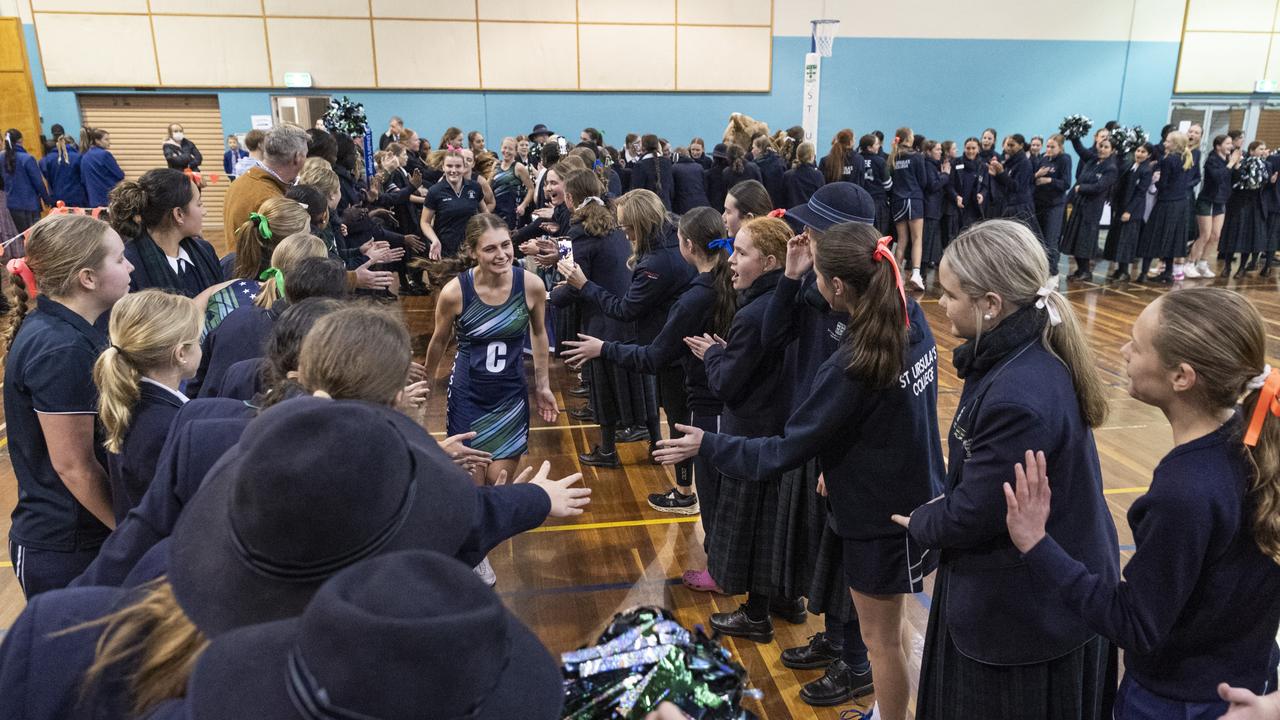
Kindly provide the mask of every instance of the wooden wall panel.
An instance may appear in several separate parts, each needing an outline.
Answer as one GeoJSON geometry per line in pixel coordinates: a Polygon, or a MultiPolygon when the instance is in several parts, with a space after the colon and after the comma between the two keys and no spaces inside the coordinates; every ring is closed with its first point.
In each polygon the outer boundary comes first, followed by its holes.
{"type": "Polygon", "coordinates": [[[772,62],[772,36],[769,28],[735,28],[680,26],[677,40],[677,86],[682,91],[695,90],[718,91],[729,90],[752,91],[767,91],[771,85],[772,62]],[[732,53],[726,53],[724,48],[733,48],[732,53]]]}
{"type": "Polygon", "coordinates": [[[153,21],[161,84],[169,86],[188,87],[267,86],[271,81],[268,54],[263,38],[263,22],[260,18],[154,16],[153,21]],[[200,43],[193,45],[192,38],[200,38],[200,43]]]}
{"type": "Polygon", "coordinates": [[[372,0],[372,9],[374,18],[407,18],[475,20],[475,2],[460,2],[456,0],[372,0]]]}
{"type": "Polygon", "coordinates": [[[51,11],[55,12],[126,13],[146,14],[148,10],[147,0],[30,0],[32,12],[51,11]]]}
{"type": "Polygon", "coordinates": [[[39,140],[41,129],[36,98],[26,59],[25,44],[20,18],[14,17],[0,18],[0,134],[11,127],[23,133],[25,148],[36,157],[41,157],[42,151],[39,140]]]}
{"type": "Polygon", "coordinates": [[[578,21],[584,23],[659,23],[674,24],[676,20],[675,15],[676,0],[652,0],[639,4],[631,0],[578,0],[578,21]]]}
{"type": "Polygon", "coordinates": [[[1181,48],[1175,93],[1212,93],[1217,92],[1248,93],[1253,91],[1255,81],[1263,77],[1273,36],[1269,34],[1249,34],[1218,32],[1186,32],[1181,48]]]}
{"type": "Polygon", "coordinates": [[[145,15],[50,14],[37,12],[34,16],[34,24],[40,44],[46,82],[49,86],[154,86],[159,83],[149,17],[145,15]]]}
{"type": "Polygon", "coordinates": [[[509,21],[572,22],[577,21],[577,0],[540,0],[534,3],[527,0],[476,0],[479,20],[509,21]]]}
{"type": "Polygon", "coordinates": [[[677,22],[684,23],[715,25],[762,25],[771,27],[772,19],[772,0],[687,0],[677,3],[677,22]]]}
{"type": "Polygon", "coordinates": [[[269,18],[267,23],[274,84],[282,85],[285,72],[310,72],[317,87],[376,87],[372,47],[372,30],[369,21],[330,19],[299,19],[269,18]],[[334,52],[335,48],[343,48],[345,52],[334,52]]]}
{"type": "Polygon", "coordinates": [[[262,0],[263,10],[267,16],[337,17],[341,18],[360,17],[369,18],[369,4],[358,0],[262,0]]]}
{"type": "Polygon", "coordinates": [[[532,24],[480,22],[480,36],[482,84],[485,88],[521,90],[532,89],[572,90],[578,88],[577,69],[577,27],[575,23],[555,24],[532,24]]]}
{"type": "Polygon", "coordinates": [[[216,0],[216,5],[202,6],[193,6],[192,0],[149,0],[150,11],[154,15],[170,13],[178,14],[207,13],[214,15],[247,15],[260,17],[262,13],[262,0],[216,0]]]}
{"type": "Polygon", "coordinates": [[[578,24],[581,90],[676,90],[675,25],[640,26],[578,24]]]}
{"type": "Polygon", "coordinates": [[[380,86],[386,88],[397,87],[423,89],[428,88],[466,88],[479,86],[478,46],[474,23],[407,20],[375,20],[374,24],[377,66],[380,86]],[[431,53],[405,51],[409,48],[416,48],[430,46],[431,53]]]}

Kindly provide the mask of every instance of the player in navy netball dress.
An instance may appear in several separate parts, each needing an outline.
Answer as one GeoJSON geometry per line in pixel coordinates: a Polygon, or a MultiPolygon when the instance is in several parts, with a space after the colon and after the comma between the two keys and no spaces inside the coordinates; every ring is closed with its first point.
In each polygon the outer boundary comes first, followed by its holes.
{"type": "Polygon", "coordinates": [[[528,390],[524,374],[523,349],[526,334],[530,335],[539,415],[548,422],[556,421],[556,401],[550,390],[547,362],[549,354],[544,320],[546,297],[545,287],[539,277],[513,265],[514,253],[506,223],[499,215],[480,214],[468,221],[465,243],[478,264],[447,283],[437,304],[435,329],[426,356],[427,377],[432,379],[452,335],[456,336],[458,347],[449,381],[447,418],[449,434],[476,432],[468,446],[491,453],[493,460],[485,474],[476,478],[492,484],[503,471],[513,476],[519,457],[526,452],[529,422],[528,390]]]}

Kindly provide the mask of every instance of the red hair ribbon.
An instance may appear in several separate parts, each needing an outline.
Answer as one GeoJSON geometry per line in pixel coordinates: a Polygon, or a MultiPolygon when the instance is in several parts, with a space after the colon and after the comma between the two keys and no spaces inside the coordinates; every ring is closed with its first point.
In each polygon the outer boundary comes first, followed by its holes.
{"type": "Polygon", "coordinates": [[[783,218],[786,214],[786,209],[780,208],[775,208],[768,213],[766,217],[777,218],[783,218]]]}
{"type": "Polygon", "coordinates": [[[1258,442],[1264,421],[1268,413],[1280,419],[1280,374],[1280,369],[1272,369],[1262,387],[1244,438],[1244,444],[1250,447],[1255,447],[1258,442]]]}
{"type": "Polygon", "coordinates": [[[23,279],[29,293],[33,295],[38,292],[34,274],[25,261],[25,258],[15,258],[7,261],[6,268],[10,274],[17,275],[23,279]]]}
{"type": "Polygon", "coordinates": [[[909,328],[910,324],[907,299],[905,293],[904,284],[898,264],[889,246],[894,240],[887,236],[879,239],[872,257],[878,262],[887,262],[890,266],[894,275],[896,286],[903,304],[905,325],[909,328]]]}

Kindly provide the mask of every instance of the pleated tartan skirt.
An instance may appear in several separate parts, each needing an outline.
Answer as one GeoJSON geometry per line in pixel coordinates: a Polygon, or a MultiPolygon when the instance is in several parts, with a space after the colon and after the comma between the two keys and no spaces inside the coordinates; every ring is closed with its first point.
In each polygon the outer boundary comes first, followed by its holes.
{"type": "Polygon", "coordinates": [[[1190,205],[1184,198],[1169,202],[1157,202],[1142,229],[1137,251],[1137,257],[1145,259],[1154,258],[1170,258],[1183,256],[1187,253],[1188,237],[1187,216],[1190,210],[1190,205]]]}
{"type": "Polygon", "coordinates": [[[804,466],[784,473],[779,484],[779,509],[775,527],[774,550],[774,583],[779,595],[788,598],[807,598],[809,611],[815,615],[829,614],[842,621],[848,620],[852,612],[852,601],[844,578],[842,560],[842,541],[829,526],[826,499],[816,492],[818,472],[816,460],[810,460],[804,466]]]}
{"type": "Polygon", "coordinates": [[[775,526],[779,505],[780,478],[743,479],[721,474],[714,518],[707,541],[708,572],[726,594],[734,595],[748,592],[773,596],[778,593],[775,584],[775,526]]]}

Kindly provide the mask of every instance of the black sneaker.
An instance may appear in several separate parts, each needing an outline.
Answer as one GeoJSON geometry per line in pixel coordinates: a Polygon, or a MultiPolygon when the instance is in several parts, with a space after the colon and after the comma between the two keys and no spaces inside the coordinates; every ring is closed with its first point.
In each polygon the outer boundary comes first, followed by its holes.
{"type": "Polygon", "coordinates": [[[781,662],[786,667],[794,669],[807,669],[824,668],[839,659],[843,648],[832,644],[824,632],[820,632],[810,636],[808,645],[785,649],[781,655],[781,662]]]}
{"type": "Polygon", "coordinates": [[[729,613],[713,613],[710,617],[710,624],[714,630],[723,635],[743,638],[762,643],[772,642],[774,631],[771,619],[767,616],[761,621],[752,620],[746,613],[745,604],[734,611],[729,613]]]}
{"type": "Polygon", "coordinates": [[[623,427],[616,430],[615,433],[616,442],[625,443],[645,441],[649,439],[649,434],[647,428],[640,426],[632,426],[630,427],[623,427]]]}
{"type": "Polygon", "coordinates": [[[617,452],[603,452],[599,446],[595,446],[590,453],[580,454],[578,456],[580,462],[585,465],[609,468],[618,468],[620,465],[617,452]]]}
{"type": "Polygon", "coordinates": [[[807,619],[807,609],[804,601],[799,599],[793,600],[782,598],[771,599],[769,610],[772,615],[783,619],[792,624],[804,624],[807,619]]]}
{"type": "Polygon", "coordinates": [[[872,674],[870,670],[862,674],[856,674],[842,659],[838,659],[827,666],[823,677],[804,686],[800,693],[800,698],[809,705],[822,707],[840,704],[873,691],[872,674]]]}
{"type": "Polygon", "coordinates": [[[699,501],[696,494],[682,494],[675,487],[665,493],[659,494],[655,493],[648,496],[648,503],[654,510],[680,515],[697,515],[700,511],[699,501]]]}

